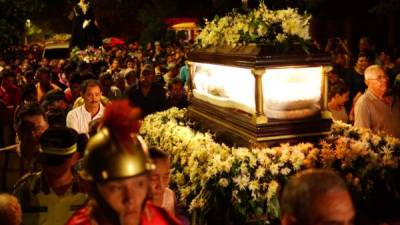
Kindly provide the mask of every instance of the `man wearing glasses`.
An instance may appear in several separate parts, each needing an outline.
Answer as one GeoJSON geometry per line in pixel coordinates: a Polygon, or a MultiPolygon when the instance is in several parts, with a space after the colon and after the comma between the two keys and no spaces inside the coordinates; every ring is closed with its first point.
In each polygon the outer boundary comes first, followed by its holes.
{"type": "Polygon", "coordinates": [[[368,88],[367,89],[357,102],[355,106],[355,127],[368,128],[375,132],[381,132],[400,138],[400,103],[396,96],[390,95],[389,88],[389,79],[382,67],[375,65],[371,65],[365,71],[365,82],[368,88]]]}

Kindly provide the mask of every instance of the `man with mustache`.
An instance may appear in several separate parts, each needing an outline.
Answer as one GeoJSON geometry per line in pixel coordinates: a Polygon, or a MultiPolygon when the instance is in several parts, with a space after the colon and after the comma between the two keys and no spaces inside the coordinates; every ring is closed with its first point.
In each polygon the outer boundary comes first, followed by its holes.
{"type": "Polygon", "coordinates": [[[66,123],[67,127],[73,128],[79,133],[88,134],[89,130],[89,123],[94,120],[103,117],[104,111],[104,107],[101,103],[102,92],[100,83],[96,80],[89,79],[89,80],[84,81],[81,87],[81,95],[84,100],[84,104],[72,110],[67,114],[66,123]]]}

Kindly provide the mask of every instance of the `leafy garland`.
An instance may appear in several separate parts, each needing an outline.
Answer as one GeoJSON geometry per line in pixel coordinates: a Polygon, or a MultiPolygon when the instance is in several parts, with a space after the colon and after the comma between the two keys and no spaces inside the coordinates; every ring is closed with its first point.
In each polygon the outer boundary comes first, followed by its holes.
{"type": "Polygon", "coordinates": [[[371,134],[369,130],[356,128],[336,121],[332,127],[332,133],[317,146],[310,143],[302,143],[295,145],[283,144],[279,147],[267,148],[258,148],[230,147],[215,142],[211,133],[203,133],[193,130],[184,110],[173,108],[168,110],[147,116],[141,128],[140,132],[148,143],[159,147],[171,155],[172,165],[172,184],[179,197],[179,201],[195,219],[195,223],[202,224],[213,210],[218,212],[221,202],[227,203],[233,207],[232,212],[236,218],[245,218],[245,221],[251,221],[257,218],[262,218],[266,221],[279,218],[280,212],[278,197],[279,190],[289,177],[299,171],[309,168],[320,167],[334,169],[344,177],[350,188],[360,194],[367,196],[378,182],[386,184],[389,191],[398,193],[400,188],[394,174],[398,174],[398,168],[400,157],[400,140],[389,136],[371,134]]]}

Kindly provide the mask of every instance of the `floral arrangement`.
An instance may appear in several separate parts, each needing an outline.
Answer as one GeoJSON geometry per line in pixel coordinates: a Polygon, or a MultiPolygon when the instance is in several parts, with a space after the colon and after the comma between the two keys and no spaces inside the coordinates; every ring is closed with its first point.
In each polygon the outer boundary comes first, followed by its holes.
{"type": "Polygon", "coordinates": [[[309,143],[302,143],[295,145],[283,144],[277,147],[267,148],[257,148],[231,147],[215,142],[211,133],[198,132],[191,128],[192,123],[186,118],[186,110],[180,110],[173,108],[146,117],[140,130],[141,134],[150,145],[155,145],[166,151],[171,155],[172,165],[172,183],[180,202],[190,213],[194,224],[203,224],[205,219],[209,217],[214,212],[231,206],[230,213],[236,218],[244,218],[245,222],[263,219],[267,222],[280,217],[280,209],[278,196],[280,190],[290,175],[308,168],[319,167],[335,169],[344,177],[353,191],[367,196],[377,183],[384,183],[390,192],[399,192],[397,178],[392,174],[398,174],[398,168],[400,157],[400,140],[389,136],[372,134],[369,130],[358,129],[343,123],[335,122],[332,127],[332,134],[317,145],[309,143]]]}
{"type": "Polygon", "coordinates": [[[105,50],[101,47],[99,48],[89,47],[83,50],[81,50],[77,47],[76,47],[71,50],[70,58],[73,60],[79,61],[83,61],[87,63],[96,63],[100,61],[104,60],[105,56],[105,50]]]}
{"type": "Polygon", "coordinates": [[[302,15],[298,13],[297,9],[290,8],[279,10],[269,10],[262,0],[259,7],[251,11],[246,15],[238,13],[234,11],[223,17],[216,17],[211,21],[205,20],[205,26],[197,38],[197,41],[200,47],[215,46],[226,46],[235,47],[245,45],[248,43],[255,43],[265,45],[269,45],[278,46],[297,42],[301,44],[304,44],[311,39],[309,33],[309,23],[311,16],[306,14],[302,15]]]}

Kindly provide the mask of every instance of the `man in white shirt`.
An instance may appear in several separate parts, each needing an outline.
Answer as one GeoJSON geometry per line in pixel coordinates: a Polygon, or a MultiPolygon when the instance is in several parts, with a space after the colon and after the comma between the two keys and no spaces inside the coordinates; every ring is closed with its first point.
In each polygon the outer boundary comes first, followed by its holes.
{"type": "Polygon", "coordinates": [[[72,110],[67,114],[66,123],[67,127],[73,128],[79,133],[88,134],[89,130],[89,123],[94,120],[103,117],[104,113],[104,107],[101,103],[101,98],[102,94],[101,87],[100,83],[96,80],[90,80],[83,81],[81,88],[81,95],[84,100],[84,104],[72,110]]]}
{"type": "Polygon", "coordinates": [[[375,132],[380,132],[388,134],[398,138],[400,138],[400,102],[396,96],[392,96],[389,91],[389,79],[383,68],[377,65],[372,65],[365,70],[365,82],[368,88],[362,96],[358,100],[355,105],[355,120],[354,127],[368,128],[375,132]]]}

